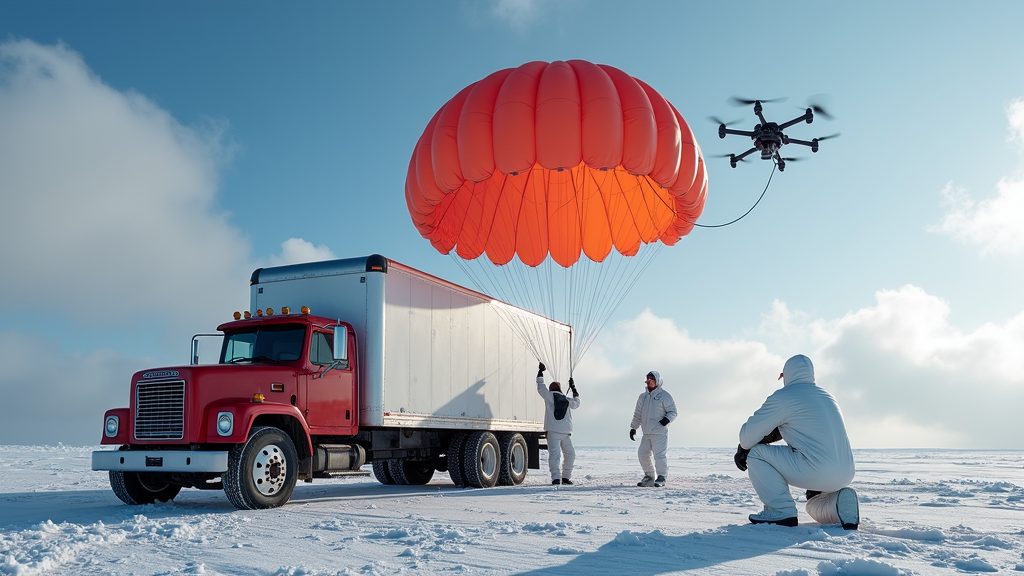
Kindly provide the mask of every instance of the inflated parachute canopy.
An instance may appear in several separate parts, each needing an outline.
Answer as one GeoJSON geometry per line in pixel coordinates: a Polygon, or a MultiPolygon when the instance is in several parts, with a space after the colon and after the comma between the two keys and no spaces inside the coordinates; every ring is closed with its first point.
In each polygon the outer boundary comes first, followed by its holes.
{"type": "Polygon", "coordinates": [[[419,232],[443,255],[455,250],[458,256],[469,261],[483,254],[496,265],[506,264],[516,256],[527,266],[538,266],[548,255],[561,266],[571,267],[582,255],[601,263],[613,248],[626,257],[636,254],[643,243],[673,244],[690,231],[703,210],[708,186],[703,157],[688,125],[673,105],[648,85],[614,67],[574,60],[530,63],[496,72],[462,90],[433,116],[416,145],[407,174],[406,197],[409,212],[419,232]]]}

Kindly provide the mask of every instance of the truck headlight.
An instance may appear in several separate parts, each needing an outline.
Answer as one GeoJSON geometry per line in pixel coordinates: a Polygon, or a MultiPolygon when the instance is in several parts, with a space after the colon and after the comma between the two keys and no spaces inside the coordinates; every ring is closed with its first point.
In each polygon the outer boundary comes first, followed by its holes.
{"type": "Polygon", "coordinates": [[[105,419],[104,430],[106,437],[116,437],[118,433],[119,429],[119,420],[118,416],[114,415],[110,415],[105,419]]]}
{"type": "Polygon", "coordinates": [[[233,412],[224,411],[218,413],[217,424],[217,431],[220,436],[230,436],[233,431],[233,412]]]}

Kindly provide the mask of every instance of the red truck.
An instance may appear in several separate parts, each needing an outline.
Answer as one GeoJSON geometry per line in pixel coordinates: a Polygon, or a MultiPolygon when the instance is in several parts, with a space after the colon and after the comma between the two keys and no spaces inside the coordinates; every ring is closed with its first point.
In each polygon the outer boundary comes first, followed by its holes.
{"type": "Polygon", "coordinates": [[[106,411],[101,444],[112,447],[92,452],[92,469],[109,471],[111,488],[125,504],[143,504],[174,499],[183,487],[223,490],[232,504],[241,509],[271,508],[287,503],[297,482],[355,473],[368,463],[382,484],[427,484],[436,471],[447,471],[456,486],[485,487],[520,484],[530,468],[537,469],[544,440],[542,400],[536,395],[533,373],[537,360],[523,339],[524,330],[559,335],[568,351],[570,327],[382,257],[372,256],[257,269],[250,279],[250,310],[217,327],[223,338],[218,364],[155,368],[132,375],[129,406],[106,411]]]}

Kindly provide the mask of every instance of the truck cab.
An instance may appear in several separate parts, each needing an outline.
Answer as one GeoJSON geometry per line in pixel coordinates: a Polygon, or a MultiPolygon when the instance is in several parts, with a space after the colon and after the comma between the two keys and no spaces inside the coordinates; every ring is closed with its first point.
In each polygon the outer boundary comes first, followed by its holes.
{"type": "MultiPolygon", "coordinates": [[[[286,308],[276,315],[272,309],[218,326],[224,337],[218,364],[169,367],[136,372],[131,381],[130,407],[109,410],[105,415],[102,445],[119,445],[117,451],[100,451],[93,453],[93,469],[110,471],[112,488],[123,501],[132,504],[171,500],[182,487],[229,490],[247,482],[246,474],[232,480],[226,473],[239,458],[254,429],[275,429],[272,447],[281,457],[251,464],[264,476],[254,482],[268,490],[247,495],[236,487],[234,497],[244,499],[242,508],[250,508],[252,502],[286,500],[297,480],[311,480],[315,472],[325,470],[326,453],[318,461],[310,438],[317,436],[350,437],[359,432],[356,339],[350,325],[303,312],[294,315],[286,308]],[[292,451],[295,458],[284,458],[292,451]]],[[[346,461],[345,470],[357,469],[365,463],[365,449],[345,447],[346,461]]]]}

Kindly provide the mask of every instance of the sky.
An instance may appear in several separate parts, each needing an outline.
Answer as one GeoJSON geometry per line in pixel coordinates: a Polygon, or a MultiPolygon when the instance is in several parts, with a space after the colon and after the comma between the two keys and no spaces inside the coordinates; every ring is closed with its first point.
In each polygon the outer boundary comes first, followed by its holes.
{"type": "Polygon", "coordinates": [[[833,119],[790,129],[797,139],[839,133],[813,155],[786,147],[785,153],[806,158],[775,175],[763,199],[749,215],[730,227],[697,230],[659,253],[603,330],[574,375],[584,403],[575,415],[577,444],[625,446],[632,406],[648,370],[660,370],[681,411],[670,438],[673,446],[732,446],[742,423],[774,389],[784,360],[800,352],[813,359],[818,383],[838,397],[854,447],[1024,449],[1016,424],[1024,395],[1024,89],[1021,3],[708,3],[497,0],[421,3],[119,2],[0,2],[0,395],[0,444],[95,444],[105,409],[125,405],[132,371],[188,362],[191,335],[210,331],[248,304],[248,278],[255,267],[377,253],[453,281],[468,283],[460,267],[417,234],[404,203],[404,179],[415,142],[434,113],[462,88],[497,70],[533,61],[580,59],[616,66],[660,91],[686,118],[708,161],[709,192],[701,224],[727,223],[755,204],[773,168],[757,158],[732,170],[720,155],[741,152],[747,142],[736,136],[721,141],[709,116],[754,125],[750,109],[731,107],[729,97],[788,100],[764,106],[770,119],[790,119],[810,101],[826,104],[833,119]]]}

